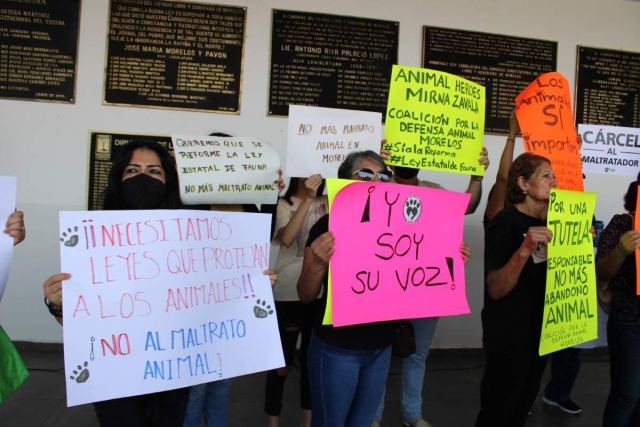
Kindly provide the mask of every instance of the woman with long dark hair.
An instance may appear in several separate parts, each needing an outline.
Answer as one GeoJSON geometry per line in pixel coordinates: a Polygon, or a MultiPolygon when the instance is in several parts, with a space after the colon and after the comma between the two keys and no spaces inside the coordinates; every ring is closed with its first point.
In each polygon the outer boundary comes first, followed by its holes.
{"type": "Polygon", "coordinates": [[[301,343],[299,355],[300,363],[300,404],[302,411],[300,426],[309,427],[311,420],[311,399],[309,385],[307,363],[307,352],[311,336],[312,325],[319,307],[318,300],[308,304],[302,304],[297,293],[296,286],[301,273],[305,246],[311,228],[328,210],[328,199],[323,194],[325,183],[321,176],[316,174],[308,178],[291,178],[286,193],[279,201],[277,210],[276,233],[271,244],[280,247],[275,268],[279,279],[274,291],[274,297],[281,340],[286,366],[267,373],[264,410],[268,417],[268,427],[279,427],[285,379],[294,363],[294,358],[298,339],[301,335],[301,343]]]}
{"type": "Polygon", "coordinates": [[[624,198],[624,208],[626,213],[614,215],[600,236],[596,258],[596,274],[599,281],[607,282],[612,294],[607,329],[610,360],[610,372],[611,386],[604,413],[603,426],[608,427],[622,427],[637,426],[640,408],[640,298],[636,291],[636,281],[637,269],[635,253],[640,246],[640,231],[634,229],[639,182],[635,181],[630,184],[624,198]]]}
{"type": "MultiPolygon", "coordinates": [[[[174,160],[167,150],[155,141],[135,140],[123,147],[119,157],[115,161],[109,173],[103,208],[107,210],[169,209],[182,207],[179,196],[177,174],[174,160]]],[[[181,427],[186,413],[190,389],[186,387],[167,391],[95,402],[94,407],[101,427],[181,427]]],[[[58,322],[63,324],[62,297],[62,281],[71,277],[66,273],[60,273],[50,277],[43,285],[46,304],[58,322]]]]}
{"type": "MultiPolygon", "coordinates": [[[[178,177],[175,162],[170,153],[155,141],[135,140],[124,146],[119,158],[115,160],[109,174],[103,208],[107,210],[177,209],[183,207],[179,197],[178,177]]],[[[190,395],[190,387],[104,401],[93,403],[101,427],[182,427],[184,422],[190,395]]],[[[46,305],[59,323],[63,324],[62,299],[62,282],[71,276],[66,273],[60,273],[50,277],[43,285],[46,305]]],[[[271,274],[272,270],[267,270],[264,274],[271,274]]],[[[198,423],[201,415],[201,411],[198,415],[198,423]]],[[[276,278],[271,276],[272,283],[276,278]]]]}

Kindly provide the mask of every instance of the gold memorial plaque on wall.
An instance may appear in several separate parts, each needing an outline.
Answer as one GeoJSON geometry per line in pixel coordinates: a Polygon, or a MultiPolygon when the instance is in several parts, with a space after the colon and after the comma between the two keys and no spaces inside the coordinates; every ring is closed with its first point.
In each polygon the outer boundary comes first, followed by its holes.
{"type": "Polygon", "coordinates": [[[575,107],[576,124],[587,124],[628,127],[640,127],[640,53],[583,46],[577,46],[577,59],[575,107]]]}
{"type": "Polygon", "coordinates": [[[247,8],[203,3],[154,0],[111,0],[108,31],[106,67],[103,104],[202,111],[232,114],[240,114],[243,58],[247,8]]]}
{"type": "Polygon", "coordinates": [[[515,106],[515,98],[539,75],[556,70],[558,42],[437,27],[424,26],[423,39],[423,67],[445,72],[459,76],[486,87],[485,133],[507,134],[509,130],[509,117],[515,106]]]}
{"type": "Polygon", "coordinates": [[[77,59],[80,7],[80,0],[30,1],[0,0],[0,98],[70,103],[74,103],[77,69],[77,59]]]}
{"type": "Polygon", "coordinates": [[[392,65],[397,64],[398,54],[399,22],[295,11],[273,10],[268,116],[288,116],[289,104],[378,112],[385,117],[392,65]]]}

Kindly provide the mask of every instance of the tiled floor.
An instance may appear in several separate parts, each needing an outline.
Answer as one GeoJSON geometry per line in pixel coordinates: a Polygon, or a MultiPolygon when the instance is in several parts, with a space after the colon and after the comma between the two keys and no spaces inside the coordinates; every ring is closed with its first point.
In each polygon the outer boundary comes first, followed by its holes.
{"type": "MultiPolygon", "coordinates": [[[[0,406],[0,427],[70,427],[83,426],[92,427],[98,425],[91,405],[67,408],[64,388],[63,357],[61,352],[22,351],[23,357],[32,375],[18,391],[0,406]]],[[[473,426],[479,407],[479,387],[484,361],[481,351],[434,350],[429,359],[423,394],[425,418],[436,427],[456,427],[473,426]]],[[[571,397],[584,409],[581,415],[568,415],[537,400],[526,427],[549,427],[553,426],[588,427],[600,426],[602,414],[609,387],[608,356],[606,349],[582,351],[583,364],[571,397]]],[[[233,427],[266,425],[262,411],[265,374],[261,373],[237,378],[232,389],[229,425],[233,427]]],[[[388,382],[383,426],[401,427],[399,400],[401,360],[394,358],[388,382]]],[[[295,368],[286,384],[282,426],[299,427],[299,411],[297,407],[297,385],[300,371],[295,368]]],[[[543,385],[549,380],[547,371],[543,385]]]]}

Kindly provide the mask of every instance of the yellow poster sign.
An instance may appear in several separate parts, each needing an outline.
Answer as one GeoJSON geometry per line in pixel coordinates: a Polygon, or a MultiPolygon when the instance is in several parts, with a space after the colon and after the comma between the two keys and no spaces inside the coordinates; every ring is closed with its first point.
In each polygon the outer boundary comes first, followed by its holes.
{"type": "Polygon", "coordinates": [[[478,163],[483,144],[485,112],[485,87],[451,74],[433,70],[393,65],[385,126],[385,136],[387,143],[384,148],[391,152],[388,164],[414,168],[473,175],[484,175],[484,167],[478,163]]]}
{"type": "MultiPolygon", "coordinates": [[[[329,212],[331,211],[331,207],[336,196],[341,189],[355,181],[341,179],[327,178],[326,183],[329,206],[329,212]]],[[[331,274],[331,270],[329,265],[328,283],[326,291],[327,293],[327,302],[325,310],[325,313],[322,324],[325,325],[329,325],[333,324],[332,319],[332,309],[331,274]]]]}
{"type": "Polygon", "coordinates": [[[547,227],[553,232],[553,238],[548,247],[547,271],[544,310],[539,354],[544,355],[597,338],[598,329],[596,287],[595,260],[592,236],[590,232],[597,194],[555,189],[551,191],[547,223],[547,227]]]}

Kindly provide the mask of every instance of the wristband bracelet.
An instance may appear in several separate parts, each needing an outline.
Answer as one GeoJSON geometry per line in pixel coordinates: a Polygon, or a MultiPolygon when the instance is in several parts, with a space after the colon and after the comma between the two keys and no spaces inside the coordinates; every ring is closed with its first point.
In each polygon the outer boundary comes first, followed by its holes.
{"type": "Polygon", "coordinates": [[[515,145],[515,139],[511,138],[507,138],[506,141],[509,142],[513,142],[515,145]]]}
{"type": "Polygon", "coordinates": [[[619,256],[623,257],[621,258],[625,258],[630,254],[626,254],[619,249],[617,245],[615,248],[615,249],[619,256]]]}
{"type": "Polygon", "coordinates": [[[483,176],[474,176],[473,179],[474,181],[478,181],[482,182],[483,180],[483,176]]]}
{"type": "Polygon", "coordinates": [[[44,302],[48,309],[51,315],[55,317],[61,318],[63,317],[62,308],[54,307],[56,306],[52,305],[50,301],[45,297],[44,302]]]}

